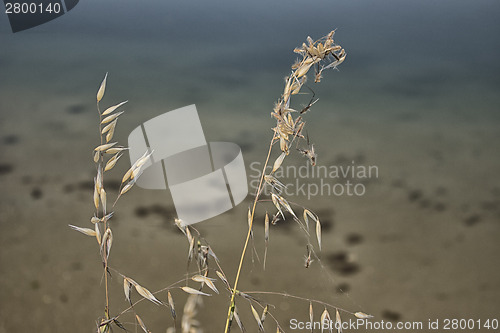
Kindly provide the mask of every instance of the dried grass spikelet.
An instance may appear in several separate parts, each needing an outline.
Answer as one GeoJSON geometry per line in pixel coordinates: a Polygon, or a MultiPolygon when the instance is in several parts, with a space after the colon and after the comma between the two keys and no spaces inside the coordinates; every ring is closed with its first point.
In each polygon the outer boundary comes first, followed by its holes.
{"type": "Polygon", "coordinates": [[[84,234],[88,236],[96,236],[96,231],[88,228],[83,228],[72,225],[68,225],[70,228],[74,230],[84,234]]]}
{"type": "Polygon", "coordinates": [[[104,152],[107,154],[114,154],[124,151],[124,150],[128,150],[128,148],[124,147],[115,147],[108,149],[104,152]]]}
{"type": "Polygon", "coordinates": [[[102,217],[101,222],[105,223],[110,219],[111,219],[114,214],[114,212],[111,212],[102,217]]]}
{"type": "Polygon", "coordinates": [[[260,319],[261,323],[264,324],[266,318],[269,310],[269,305],[266,305],[263,310],[263,312],[260,319]]]}
{"type": "Polygon", "coordinates": [[[140,175],[141,173],[142,175],[142,168],[140,167],[138,167],[134,169],[131,174],[130,178],[133,179],[137,179],[140,175]]]}
{"type": "Polygon", "coordinates": [[[148,160],[152,155],[154,151],[148,152],[150,151],[146,151],[127,171],[122,178],[122,184],[126,182],[129,178],[130,179],[134,180],[139,174],[141,170],[141,168],[148,160]]]}
{"type": "Polygon", "coordinates": [[[181,324],[181,328],[182,332],[193,333],[201,333],[204,331],[200,327],[199,321],[195,318],[197,314],[197,310],[196,308],[198,304],[201,304],[202,298],[196,295],[189,295],[188,299],[187,299],[184,307],[182,319],[181,324]]]}
{"type": "Polygon", "coordinates": [[[336,309],[336,324],[335,324],[337,329],[337,333],[342,333],[342,323],[339,311],[340,310],[336,309]]]}
{"type": "Polygon", "coordinates": [[[103,209],[104,214],[106,214],[107,201],[107,197],[106,192],[104,188],[101,188],[100,195],[101,202],[103,207],[102,209],[103,209]]]}
{"type": "Polygon", "coordinates": [[[128,101],[129,100],[125,101],[110,107],[105,110],[102,114],[102,116],[108,115],[109,114],[113,112],[121,106],[127,103],[128,101]]]}
{"type": "Polygon", "coordinates": [[[229,283],[224,275],[224,274],[219,271],[216,271],[216,273],[221,281],[225,284],[226,288],[226,289],[230,290],[231,288],[231,287],[229,283]]]}
{"type": "Polygon", "coordinates": [[[118,119],[115,119],[115,120],[111,122],[102,129],[101,134],[103,134],[107,133],[106,136],[106,143],[108,143],[113,137],[116,126],[118,119]]]}
{"type": "Polygon", "coordinates": [[[272,171],[272,173],[276,171],[280,167],[283,162],[284,158],[286,157],[286,153],[284,152],[282,152],[279,157],[278,157],[274,163],[272,171]]]}
{"type": "Polygon", "coordinates": [[[113,143],[102,144],[102,145],[96,147],[94,150],[100,152],[105,151],[110,148],[114,146],[117,142],[113,142],[113,143]]]}
{"type": "Polygon", "coordinates": [[[134,286],[137,292],[143,297],[153,303],[157,305],[161,305],[163,303],[157,299],[149,290],[143,287],[138,284],[135,284],[134,286]]]}
{"type": "Polygon", "coordinates": [[[313,63],[312,59],[311,58],[307,58],[307,63],[304,61],[295,72],[296,79],[297,78],[299,78],[303,76],[308,72],[311,67],[313,63]]]}
{"type": "Polygon", "coordinates": [[[184,235],[186,235],[186,226],[182,220],[183,219],[175,218],[174,217],[174,222],[175,224],[184,235]]]}
{"type": "Polygon", "coordinates": [[[126,182],[128,180],[129,180],[133,170],[134,165],[132,165],[132,167],[127,170],[127,171],[122,178],[122,184],[126,182]]]}
{"type": "Polygon", "coordinates": [[[268,212],[266,212],[264,224],[265,230],[264,236],[265,240],[265,247],[263,263],[263,268],[265,271],[266,266],[267,256],[268,247],[269,239],[269,217],[268,212]]]}
{"type": "Polygon", "coordinates": [[[253,306],[254,305],[250,304],[251,308],[251,311],[253,316],[257,323],[259,330],[260,331],[264,332],[264,328],[260,318],[260,316],[256,310],[253,306]]]}
{"type": "Polygon", "coordinates": [[[316,233],[318,245],[320,250],[321,250],[321,225],[319,219],[316,222],[316,233]]]}
{"type": "Polygon", "coordinates": [[[113,240],[113,237],[112,232],[110,228],[107,228],[102,238],[101,243],[101,254],[104,260],[107,261],[109,257],[109,255],[113,240]]]}
{"type": "Polygon", "coordinates": [[[317,215],[316,215],[308,209],[304,209],[303,216],[304,214],[304,219],[308,224],[308,217],[309,217],[316,222],[318,219],[317,215]]]}
{"type": "Polygon", "coordinates": [[[215,279],[213,279],[200,275],[196,275],[192,277],[192,280],[200,283],[205,284],[212,290],[216,293],[219,294],[219,292],[216,287],[214,283],[215,279]]]}
{"type": "Polygon", "coordinates": [[[132,180],[125,185],[121,190],[119,194],[119,196],[123,195],[124,194],[130,190],[134,185],[136,181],[134,178],[133,180],[132,180]]]}
{"type": "Polygon", "coordinates": [[[168,292],[168,303],[171,313],[172,316],[175,322],[176,319],[176,315],[175,306],[172,295],[171,294],[169,290],[168,292]]]}
{"type": "Polygon", "coordinates": [[[144,323],[140,317],[136,314],[136,319],[138,323],[145,333],[150,333],[146,327],[144,323]]]}
{"type": "Polygon", "coordinates": [[[95,230],[96,236],[95,234],[98,243],[99,245],[100,246],[101,246],[101,242],[102,238],[100,230],[99,225],[97,222],[94,226],[95,226],[95,230]]]}
{"type": "Polygon", "coordinates": [[[131,304],[131,300],[130,296],[131,292],[132,283],[128,278],[124,276],[123,279],[123,283],[124,293],[127,301],[131,304]]]}
{"type": "Polygon", "coordinates": [[[107,320],[101,319],[101,321],[98,327],[98,333],[106,333],[110,332],[110,320],[107,320]]]}
{"type": "Polygon", "coordinates": [[[307,253],[305,257],[305,262],[304,264],[305,268],[309,268],[312,262],[314,261],[311,256],[312,254],[311,248],[308,243],[308,246],[307,244],[306,248],[307,253]]]}
{"type": "Polygon", "coordinates": [[[280,137],[280,147],[281,151],[282,151],[288,154],[289,150],[289,149],[286,139],[285,139],[282,137],[280,137]]]}
{"type": "Polygon", "coordinates": [[[282,206],[297,220],[298,219],[295,213],[292,209],[287,200],[284,198],[280,196],[277,196],[280,204],[282,206]]]}
{"type": "Polygon", "coordinates": [[[309,305],[309,317],[311,325],[312,325],[314,317],[313,308],[312,302],[310,300],[309,305]]]}
{"type": "Polygon", "coordinates": [[[97,170],[97,174],[95,180],[95,187],[96,187],[99,194],[103,187],[102,167],[99,163],[97,170]]]}
{"type": "Polygon", "coordinates": [[[106,125],[101,131],[101,134],[104,134],[116,126],[117,123],[117,119],[115,119],[115,120],[106,125]]]}
{"type": "Polygon", "coordinates": [[[108,161],[105,166],[104,170],[105,172],[110,170],[116,165],[117,161],[121,158],[122,154],[118,153],[117,153],[110,159],[108,161]]]}
{"type": "Polygon", "coordinates": [[[266,245],[269,241],[269,217],[268,212],[266,212],[264,224],[265,228],[265,239],[266,245]]]}
{"type": "Polygon", "coordinates": [[[284,214],[281,209],[280,204],[278,197],[275,193],[271,193],[271,198],[274,205],[277,208],[278,212],[279,213],[280,213],[283,219],[285,219],[284,214]]]}
{"type": "Polygon", "coordinates": [[[146,151],[141,158],[138,159],[136,163],[136,168],[140,168],[141,167],[148,161],[154,152],[154,150],[150,151],[146,151]]]}
{"type": "Polygon", "coordinates": [[[100,200],[98,187],[96,183],[96,179],[94,179],[94,190],[93,199],[94,205],[97,211],[99,208],[99,204],[100,200]]]}
{"type": "Polygon", "coordinates": [[[192,295],[210,296],[211,296],[211,294],[205,293],[195,289],[194,289],[190,287],[184,286],[179,288],[181,289],[185,292],[192,295]]]}
{"type": "Polygon", "coordinates": [[[373,318],[373,316],[362,312],[357,312],[353,315],[356,317],[360,319],[366,319],[373,318]]]}
{"type": "Polygon", "coordinates": [[[240,318],[237,309],[236,304],[233,312],[234,318],[236,321],[239,328],[242,333],[246,332],[246,331],[240,318]]]}
{"type": "Polygon", "coordinates": [[[248,226],[250,229],[250,234],[253,239],[253,220],[252,213],[250,207],[248,207],[247,214],[247,220],[248,226]]]}
{"type": "Polygon", "coordinates": [[[105,92],[106,84],[108,73],[106,73],[104,78],[98,90],[97,95],[97,102],[100,102],[103,97],[105,92]]]}
{"type": "Polygon", "coordinates": [[[188,258],[188,262],[189,262],[194,258],[195,250],[195,238],[192,238],[189,244],[188,258]]]}
{"type": "MultiPolygon", "coordinates": [[[[321,316],[320,322],[323,323],[327,322],[330,323],[331,317],[330,319],[330,315],[327,309],[325,308],[321,316]]],[[[324,327],[325,326],[321,325],[321,332],[323,333],[324,329],[324,327]]],[[[328,328],[331,333],[332,329],[331,325],[328,325],[328,328]]]]}
{"type": "Polygon", "coordinates": [[[304,209],[303,214],[303,218],[307,228],[308,231],[309,229],[309,220],[307,212],[309,212],[309,210],[308,209],[304,209]]]}
{"type": "Polygon", "coordinates": [[[101,121],[101,124],[105,124],[111,122],[125,112],[123,111],[121,111],[114,114],[108,116],[101,121]]]}
{"type": "Polygon", "coordinates": [[[220,262],[218,258],[210,246],[208,246],[208,254],[215,260],[218,265],[220,262]]]}
{"type": "MultiPolygon", "coordinates": [[[[112,127],[109,131],[106,136],[106,142],[112,141],[110,140],[113,138],[115,130],[115,127],[112,127]]],[[[114,122],[115,124],[117,123],[115,122],[114,122]]]]}

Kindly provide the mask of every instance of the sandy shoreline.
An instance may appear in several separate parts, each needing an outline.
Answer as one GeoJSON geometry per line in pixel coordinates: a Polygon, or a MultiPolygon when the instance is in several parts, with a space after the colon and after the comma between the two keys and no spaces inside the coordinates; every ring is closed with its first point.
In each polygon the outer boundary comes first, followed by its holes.
{"type": "MultiPolygon", "coordinates": [[[[264,273],[257,263],[253,268],[249,258],[243,286],[248,290],[272,290],[321,298],[352,311],[365,311],[380,319],[392,321],[423,321],[448,318],[491,318],[495,316],[500,294],[500,270],[493,265],[499,248],[497,240],[500,229],[500,184],[496,175],[500,161],[494,143],[500,138],[493,124],[458,121],[451,126],[440,121],[423,123],[425,119],[401,120],[388,118],[374,126],[369,120],[341,114],[312,115],[308,126],[314,127],[319,160],[326,165],[356,163],[378,165],[379,178],[366,180],[366,194],[360,197],[338,196],[318,196],[309,202],[305,197],[293,199],[318,211],[324,225],[322,261],[334,282],[328,282],[316,263],[309,270],[303,269],[304,241],[296,225],[272,228],[268,267],[264,273]]],[[[39,96],[2,96],[1,176],[3,189],[0,195],[1,261],[1,298],[0,332],[34,331],[43,332],[73,331],[84,332],[91,331],[103,300],[99,258],[94,242],[70,230],[66,224],[86,225],[92,210],[89,181],[94,173],[89,151],[94,144],[94,111],[91,105],[71,98],[60,100],[49,98],[37,103],[39,96]],[[14,104],[17,113],[7,112],[14,104]]],[[[137,188],[121,204],[116,215],[115,240],[112,255],[115,267],[124,267],[125,272],[154,290],[176,281],[184,273],[187,244],[172,226],[174,211],[165,196],[137,188]]],[[[222,123],[215,115],[207,118],[206,135],[211,141],[226,140],[242,145],[246,164],[262,159],[266,134],[271,122],[264,111],[254,132],[238,116],[226,117],[222,123]]],[[[234,272],[246,226],[246,203],[236,209],[199,226],[230,272],[234,272]]],[[[225,301],[221,298],[208,301],[200,317],[209,333],[221,326],[225,301]]],[[[307,318],[307,304],[277,299],[276,306],[287,313],[277,313],[284,325],[292,318],[307,318]]],[[[152,331],[164,329],[169,321],[164,314],[153,319],[159,310],[145,307],[152,331]]],[[[137,119],[133,114],[119,126],[118,139],[123,141],[137,119]]],[[[114,277],[115,308],[123,307],[120,279],[114,277]]],[[[257,239],[258,255],[263,254],[262,239],[257,239]]],[[[262,227],[256,227],[257,237],[262,237],[262,227]]],[[[251,322],[248,313],[241,316],[251,322]]]]}

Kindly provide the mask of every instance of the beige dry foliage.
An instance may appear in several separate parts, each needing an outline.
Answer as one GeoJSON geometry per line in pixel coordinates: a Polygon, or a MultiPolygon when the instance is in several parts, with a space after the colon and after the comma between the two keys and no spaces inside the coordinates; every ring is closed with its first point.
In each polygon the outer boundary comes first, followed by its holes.
{"type": "MultiPolygon", "coordinates": [[[[183,221],[176,218],[174,222],[186,237],[188,243],[187,270],[185,278],[165,288],[153,293],[145,287],[109,266],[110,252],[113,242],[112,221],[115,207],[120,198],[131,190],[147,164],[152,162],[152,151],[146,151],[121,177],[120,187],[109,213],[107,205],[113,192],[107,193],[105,177],[108,173],[116,171],[115,167],[128,148],[112,141],[119,119],[125,112],[119,109],[129,101],[125,101],[108,106],[102,113],[100,106],[106,90],[108,74],[103,79],[96,94],[97,108],[99,115],[99,142],[93,150],[93,160],[96,166],[93,199],[95,210],[90,218],[92,229],[69,225],[72,229],[97,239],[102,259],[106,305],[104,309],[104,316],[97,319],[99,333],[110,333],[114,325],[124,330],[128,329],[118,320],[130,313],[134,319],[123,322],[130,326],[133,322],[145,332],[149,333],[145,323],[136,311],[136,304],[144,300],[169,308],[174,326],[167,328],[167,333],[175,333],[179,328],[182,333],[202,333],[201,323],[195,318],[203,298],[212,295],[202,291],[205,286],[218,295],[219,293],[212,275],[222,281],[224,287],[223,292],[230,296],[225,332],[228,333],[234,319],[242,332],[246,332],[236,305],[236,298],[249,302],[250,310],[259,331],[265,332],[264,323],[268,317],[266,326],[274,324],[278,333],[284,332],[268,304],[253,296],[251,292],[245,292],[237,289],[240,274],[249,240],[253,238],[253,228],[256,206],[271,201],[276,211],[271,217],[266,210],[264,221],[264,239],[265,245],[263,265],[265,269],[272,226],[291,217],[300,227],[307,239],[305,267],[309,267],[314,260],[320,261],[310,240],[309,229],[309,220],[314,221],[317,245],[320,251],[322,246],[320,218],[310,210],[294,203],[283,195],[285,186],[277,177],[276,171],[281,168],[290,154],[295,151],[306,157],[311,166],[316,166],[316,154],[308,136],[303,134],[305,126],[304,116],[318,100],[313,98],[303,109],[294,109],[291,102],[293,96],[300,94],[310,72],[314,70],[314,82],[320,82],[324,71],[331,68],[335,68],[343,62],[346,55],[343,48],[333,42],[333,31],[324,37],[315,41],[308,36],[306,43],[294,50],[301,58],[292,66],[290,75],[286,77],[283,91],[271,114],[277,125],[272,128],[273,133],[260,184],[253,203],[247,213],[248,232],[234,284],[230,283],[213,249],[194,227],[185,225],[183,221]],[[110,304],[109,278],[113,271],[123,278],[123,290],[128,308],[120,312],[111,312],[110,304]],[[188,294],[179,325],[173,295],[179,289],[188,294]],[[260,200],[266,186],[270,188],[270,199],[260,200]],[[271,171],[266,174],[271,155],[278,156],[274,161],[271,171]],[[197,288],[188,286],[189,279],[200,284],[197,288]],[[302,220],[296,214],[294,210],[303,209],[302,220]],[[141,298],[133,301],[133,288],[141,298]],[[272,154],[274,147],[279,147],[278,153],[272,154]],[[256,310],[255,305],[263,309],[261,314],[256,310]]],[[[325,306],[321,319],[327,321],[330,317],[327,307],[336,310],[336,322],[340,323],[340,312],[345,312],[362,319],[372,317],[362,312],[351,313],[323,302],[281,293],[267,293],[309,302],[309,320],[314,321],[313,302],[325,306]]],[[[253,292],[263,294],[267,292],[253,292]]]]}
{"type": "Polygon", "coordinates": [[[104,95],[106,86],[107,77],[108,73],[107,72],[98,90],[97,95],[97,102],[100,102],[104,95]]]}
{"type": "Polygon", "coordinates": [[[192,295],[210,296],[212,295],[205,293],[193,288],[186,286],[184,286],[180,288],[185,292],[192,295]]]}

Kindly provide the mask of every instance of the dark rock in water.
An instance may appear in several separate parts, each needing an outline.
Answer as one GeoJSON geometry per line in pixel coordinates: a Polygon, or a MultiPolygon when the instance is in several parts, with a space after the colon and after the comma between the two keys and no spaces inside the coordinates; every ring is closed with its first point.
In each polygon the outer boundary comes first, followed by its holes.
{"type": "Polygon", "coordinates": [[[63,192],[65,193],[69,193],[74,192],[75,188],[74,184],[65,184],[63,187],[63,192]]]}
{"type": "Polygon", "coordinates": [[[34,280],[30,282],[30,285],[31,289],[36,290],[38,290],[40,287],[40,282],[38,280],[34,280]]]}
{"type": "Polygon", "coordinates": [[[149,209],[148,208],[143,206],[138,206],[140,207],[136,207],[135,211],[135,215],[139,217],[145,217],[149,215],[150,213],[149,209]]]}
{"type": "Polygon", "coordinates": [[[445,210],[446,210],[446,204],[445,204],[441,202],[436,202],[434,205],[434,209],[439,212],[441,212],[445,210]]]}
{"type": "Polygon", "coordinates": [[[447,194],[448,192],[447,188],[443,187],[440,186],[435,189],[435,194],[438,196],[443,196],[447,194]]]}
{"type": "Polygon", "coordinates": [[[80,181],[78,184],[78,188],[81,190],[88,190],[93,191],[94,189],[94,182],[90,180],[86,180],[84,181],[80,181]]]}
{"type": "Polygon", "coordinates": [[[42,190],[40,188],[36,187],[32,190],[31,194],[32,198],[36,200],[42,198],[43,194],[42,190]]]}
{"type": "Polygon", "coordinates": [[[62,293],[59,298],[59,299],[61,302],[62,303],[67,303],[68,301],[68,296],[64,293],[62,293]]]}
{"type": "Polygon", "coordinates": [[[408,198],[410,202],[413,202],[418,200],[422,198],[423,194],[422,191],[418,190],[411,190],[408,195],[408,198]]]}
{"type": "Polygon", "coordinates": [[[347,252],[340,251],[342,252],[333,253],[327,256],[327,260],[333,270],[343,275],[349,275],[357,273],[360,269],[359,265],[349,260],[347,252]]]}
{"type": "Polygon", "coordinates": [[[88,111],[88,110],[85,105],[81,104],[75,104],[66,108],[66,112],[72,114],[80,114],[85,112],[88,111]]]}
{"type": "Polygon", "coordinates": [[[482,220],[481,216],[477,214],[473,214],[475,215],[471,215],[466,218],[465,218],[464,222],[466,226],[472,226],[476,224],[482,220]]]}
{"type": "Polygon", "coordinates": [[[13,145],[18,143],[19,141],[19,137],[15,135],[7,135],[3,137],[3,143],[7,144],[8,145],[13,145]]]}
{"type": "Polygon", "coordinates": [[[430,205],[431,204],[429,200],[428,199],[424,199],[420,201],[419,204],[421,208],[428,208],[430,205]]]}
{"type": "Polygon", "coordinates": [[[14,168],[13,167],[11,164],[0,164],[0,175],[7,174],[13,171],[14,168]]]}
{"type": "Polygon", "coordinates": [[[400,321],[402,315],[397,312],[389,310],[384,310],[381,315],[384,319],[395,322],[398,321],[400,321]]]}
{"type": "Polygon", "coordinates": [[[346,241],[348,245],[355,245],[359,244],[363,242],[363,236],[359,234],[355,233],[351,233],[346,236],[346,241]]]}
{"type": "Polygon", "coordinates": [[[71,270],[78,271],[82,270],[83,268],[83,264],[80,262],[73,262],[72,264],[71,262],[70,268],[71,266],[71,270]]]}
{"type": "Polygon", "coordinates": [[[136,207],[134,212],[136,216],[142,218],[146,218],[151,215],[155,215],[163,219],[163,226],[169,228],[173,230],[179,231],[179,233],[183,233],[174,225],[175,207],[166,207],[158,204],[154,204],[149,206],[140,206],[136,207]]]}
{"type": "Polygon", "coordinates": [[[349,292],[351,288],[349,284],[344,282],[345,283],[338,283],[336,287],[337,293],[344,293],[349,292]]]}
{"type": "Polygon", "coordinates": [[[499,208],[500,208],[500,202],[496,201],[484,201],[481,203],[481,207],[483,210],[492,211],[493,211],[499,208]]]}
{"type": "Polygon", "coordinates": [[[404,180],[400,179],[397,179],[393,180],[391,184],[393,187],[400,188],[404,188],[406,184],[405,184],[404,180]]]}

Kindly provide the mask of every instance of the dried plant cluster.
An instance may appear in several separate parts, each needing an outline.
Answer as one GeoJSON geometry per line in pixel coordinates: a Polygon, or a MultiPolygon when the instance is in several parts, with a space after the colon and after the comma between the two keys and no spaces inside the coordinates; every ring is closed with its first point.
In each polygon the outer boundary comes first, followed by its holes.
{"type": "Polygon", "coordinates": [[[286,331],[274,314],[274,307],[259,298],[268,294],[296,299],[309,303],[309,315],[312,323],[314,319],[313,305],[322,307],[321,321],[330,319],[329,309],[335,311],[335,321],[340,324],[342,312],[361,318],[371,317],[361,312],[353,313],[322,301],[276,292],[247,292],[237,289],[248,245],[253,236],[253,225],[257,205],[273,203],[275,214],[265,214],[264,225],[265,250],[263,263],[265,267],[271,226],[288,219],[294,220],[306,236],[307,241],[305,263],[307,269],[314,260],[320,261],[310,237],[310,222],[314,223],[317,247],[321,250],[321,223],[319,217],[312,211],[289,201],[282,196],[284,186],[274,175],[294,149],[306,157],[312,165],[316,165],[316,154],[308,136],[303,134],[305,125],[303,116],[317,102],[313,98],[301,111],[291,108],[291,97],[300,93],[309,72],[314,69],[315,82],[320,82],[324,70],[336,67],[345,60],[345,51],[333,42],[334,31],[314,42],[309,36],[306,43],[294,50],[302,57],[292,67],[291,74],[286,78],[284,91],[271,113],[276,122],[259,185],[252,204],[248,211],[248,231],[234,282],[231,284],[211,246],[193,226],[188,226],[176,218],[174,222],[186,237],[188,244],[188,270],[184,278],[160,290],[152,292],[128,276],[109,266],[110,251],[113,243],[111,223],[116,202],[133,187],[152,151],[146,151],[123,176],[118,195],[110,210],[105,187],[105,175],[113,169],[127,148],[112,141],[118,119],[123,113],[120,109],[127,101],[122,102],[101,111],[100,103],[105,93],[107,74],[97,92],[97,108],[99,115],[99,128],[100,144],[93,150],[97,173],[94,182],[94,215],[89,219],[94,228],[85,228],[69,225],[72,229],[96,238],[100,251],[104,274],[105,303],[104,317],[97,319],[97,333],[110,332],[114,326],[127,331],[133,325],[146,333],[150,332],[136,309],[137,304],[146,300],[156,305],[168,308],[173,321],[166,333],[181,332],[186,333],[203,332],[202,328],[196,317],[202,298],[220,294],[215,283],[221,283],[229,303],[224,332],[229,332],[234,321],[242,332],[246,331],[238,312],[237,302],[248,302],[248,310],[255,319],[256,328],[264,333],[266,327],[274,327],[278,333],[286,331]],[[122,311],[112,312],[109,307],[109,280],[112,275],[123,279],[123,289],[128,305],[122,311]],[[187,293],[188,297],[183,309],[182,316],[178,317],[173,296],[178,292],[187,293]],[[279,147],[279,153],[269,173],[265,174],[275,147],[279,147]],[[265,187],[270,187],[270,197],[261,197],[265,187]],[[300,208],[303,214],[297,215],[292,206],[300,208]],[[134,319],[126,323],[122,318],[128,315],[134,319]]]}

